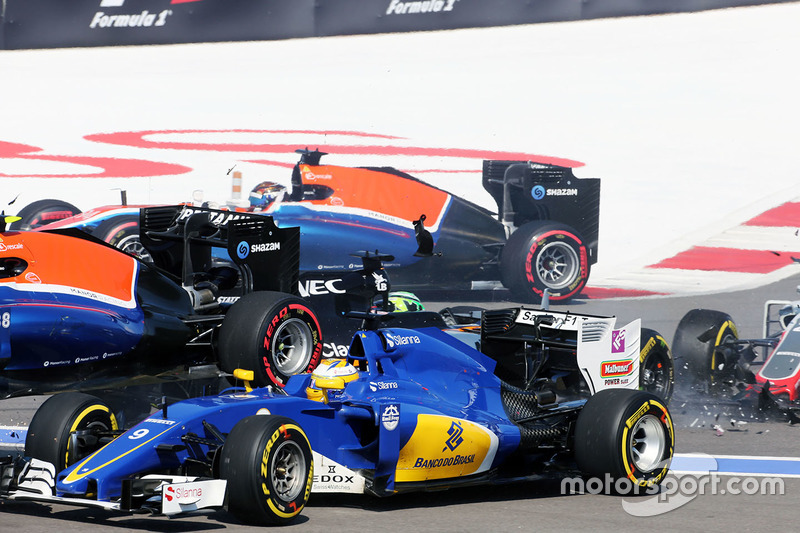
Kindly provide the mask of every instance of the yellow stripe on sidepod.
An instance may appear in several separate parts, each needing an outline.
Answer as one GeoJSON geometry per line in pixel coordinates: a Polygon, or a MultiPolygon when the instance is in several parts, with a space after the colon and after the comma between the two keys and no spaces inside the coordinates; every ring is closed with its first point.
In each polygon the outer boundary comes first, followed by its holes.
{"type": "Polygon", "coordinates": [[[488,470],[495,456],[498,445],[497,436],[487,428],[468,420],[433,414],[418,414],[416,426],[411,437],[399,452],[395,476],[396,482],[411,482],[438,479],[453,478],[470,475],[488,470]]]}

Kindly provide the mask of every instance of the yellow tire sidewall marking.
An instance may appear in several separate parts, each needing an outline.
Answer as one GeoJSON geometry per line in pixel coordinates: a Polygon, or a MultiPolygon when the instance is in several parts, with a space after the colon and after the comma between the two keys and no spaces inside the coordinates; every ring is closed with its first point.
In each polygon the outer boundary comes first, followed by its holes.
{"type": "Polygon", "coordinates": [[[309,464],[309,473],[306,484],[303,503],[295,510],[289,513],[284,512],[276,506],[267,487],[266,482],[269,466],[269,456],[273,446],[277,441],[281,433],[287,433],[291,429],[296,430],[297,434],[301,435],[310,449],[310,444],[305,434],[301,428],[294,424],[285,424],[275,430],[268,441],[262,454],[262,466],[261,475],[265,477],[262,480],[262,490],[267,498],[267,504],[273,513],[280,518],[291,518],[298,515],[302,510],[309,497],[313,480],[313,457],[309,464]]]}
{"type": "Polygon", "coordinates": [[[628,460],[629,455],[628,451],[629,432],[635,423],[645,415],[649,413],[652,407],[657,407],[661,412],[663,416],[658,418],[666,423],[666,431],[669,433],[668,452],[667,456],[672,457],[674,446],[674,429],[672,421],[668,411],[665,406],[656,400],[652,399],[644,403],[632,416],[627,419],[623,429],[620,449],[622,453],[623,465],[628,479],[641,486],[651,486],[661,481],[668,471],[669,465],[665,465],[659,474],[647,480],[641,479],[637,479],[633,467],[628,460]]]}
{"type": "Polygon", "coordinates": [[[66,452],[64,464],[69,466],[68,461],[70,450],[70,445],[71,443],[69,437],[73,432],[77,431],[78,427],[87,416],[93,412],[98,411],[104,412],[108,414],[111,422],[112,430],[118,430],[118,425],[115,417],[106,406],[95,404],[84,409],[75,419],[68,432],[68,439],[66,448],[66,452]]]}

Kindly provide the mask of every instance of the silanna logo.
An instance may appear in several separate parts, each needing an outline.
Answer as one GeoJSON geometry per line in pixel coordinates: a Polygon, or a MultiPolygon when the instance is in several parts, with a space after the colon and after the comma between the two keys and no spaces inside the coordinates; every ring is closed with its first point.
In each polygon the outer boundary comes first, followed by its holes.
{"type": "Polygon", "coordinates": [[[186,505],[197,502],[202,498],[203,494],[202,487],[185,488],[180,486],[168,485],[163,496],[169,501],[175,499],[181,504],[186,505]]]}
{"type": "MultiPolygon", "coordinates": [[[[171,9],[164,9],[156,13],[152,13],[146,10],[136,13],[107,13],[104,11],[97,11],[90,22],[90,29],[117,27],[157,27],[166,25],[168,17],[174,13],[171,9]]],[[[100,0],[100,8],[119,8],[124,7],[125,0],[100,0]]],[[[202,0],[170,0],[169,5],[201,1],[202,0]]]]}
{"type": "Polygon", "coordinates": [[[430,13],[434,13],[452,11],[455,5],[458,0],[434,0],[412,1],[391,0],[391,1],[386,11],[386,15],[422,14],[430,13]]]}
{"type": "Polygon", "coordinates": [[[415,335],[408,336],[404,336],[386,332],[384,334],[387,343],[387,347],[391,349],[400,346],[414,344],[421,344],[421,338],[415,335]]]}

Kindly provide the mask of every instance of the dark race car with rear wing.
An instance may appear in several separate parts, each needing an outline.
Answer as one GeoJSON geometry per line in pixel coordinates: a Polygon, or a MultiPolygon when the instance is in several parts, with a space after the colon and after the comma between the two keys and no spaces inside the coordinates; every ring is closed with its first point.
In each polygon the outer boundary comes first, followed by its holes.
{"type": "Polygon", "coordinates": [[[183,217],[183,206],[144,208],[141,215],[142,239],[150,248],[154,261],[146,263],[76,229],[56,229],[45,231],[6,231],[0,237],[0,387],[5,396],[132,383],[179,367],[196,368],[215,363],[243,365],[257,371],[263,384],[281,382],[293,371],[313,368],[321,356],[320,326],[308,303],[292,294],[298,279],[297,267],[299,231],[295,228],[277,228],[270,217],[243,214],[225,226],[215,223],[219,217],[229,217],[229,211],[197,210],[183,217]],[[252,346],[244,346],[238,334],[225,333],[225,317],[232,306],[220,298],[227,293],[235,293],[254,331],[252,346]],[[270,324],[281,335],[297,336],[296,350],[263,345],[270,324]],[[217,264],[212,258],[211,248],[228,248],[234,263],[217,264]],[[246,243],[252,254],[236,253],[246,243]]]}
{"type": "MultiPolygon", "coordinates": [[[[505,286],[515,300],[538,302],[547,289],[552,300],[566,300],[581,293],[598,258],[600,179],[575,177],[571,168],[533,162],[490,160],[483,161],[482,185],[498,205],[495,213],[391,167],[350,167],[322,164],[323,151],[303,149],[287,183],[263,182],[252,189],[249,200],[231,199],[226,209],[271,215],[279,226],[301,228],[300,271],[310,275],[327,271],[358,270],[361,265],[350,256],[355,250],[379,250],[394,257],[384,265],[391,275],[395,289],[422,290],[458,290],[505,286]]],[[[22,220],[11,227],[77,227],[127,251],[146,256],[147,251],[138,240],[135,210],[124,206],[106,206],[82,213],[73,205],[57,200],[38,200],[19,211],[22,220]]]]}
{"type": "Polygon", "coordinates": [[[33,231],[6,231],[0,234],[0,397],[51,393],[62,390],[99,390],[189,378],[216,378],[219,366],[227,374],[238,368],[253,370],[256,384],[282,387],[291,374],[313,370],[324,354],[323,331],[328,331],[326,342],[333,346],[347,342],[359,324],[338,311],[346,304],[361,311],[369,308],[375,295],[388,290],[388,281],[373,253],[356,260],[370,266],[338,274],[334,292],[348,301],[336,306],[330,294],[296,295],[302,281],[299,274],[299,228],[277,227],[270,216],[183,206],[161,206],[140,210],[141,242],[149,254],[146,262],[74,228],[33,231]],[[322,308],[324,316],[315,312],[314,301],[322,308]]]}

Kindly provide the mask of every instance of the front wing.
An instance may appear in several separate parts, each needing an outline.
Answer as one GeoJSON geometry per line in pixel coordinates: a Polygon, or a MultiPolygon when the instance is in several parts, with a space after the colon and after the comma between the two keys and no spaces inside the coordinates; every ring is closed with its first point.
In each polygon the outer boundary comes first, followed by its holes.
{"type": "MultiPolygon", "coordinates": [[[[168,516],[189,513],[209,508],[224,508],[226,499],[227,481],[220,479],[206,479],[194,477],[149,475],[123,483],[122,497],[117,500],[107,501],[86,498],[55,496],[56,478],[55,466],[39,459],[20,459],[0,464],[0,498],[21,501],[33,501],[125,512],[137,512],[144,511],[168,516]]],[[[365,492],[365,478],[353,471],[314,451],[315,475],[312,492],[317,493],[343,492],[360,494],[365,492]]]]}
{"type": "Polygon", "coordinates": [[[194,477],[149,475],[125,484],[122,497],[118,500],[106,501],[84,498],[59,496],[55,495],[56,471],[52,464],[35,459],[25,460],[19,459],[14,462],[10,462],[0,465],[0,497],[10,500],[42,502],[127,512],[147,511],[168,516],[197,511],[203,509],[224,507],[227,487],[227,481],[219,479],[202,479],[194,477]]]}

